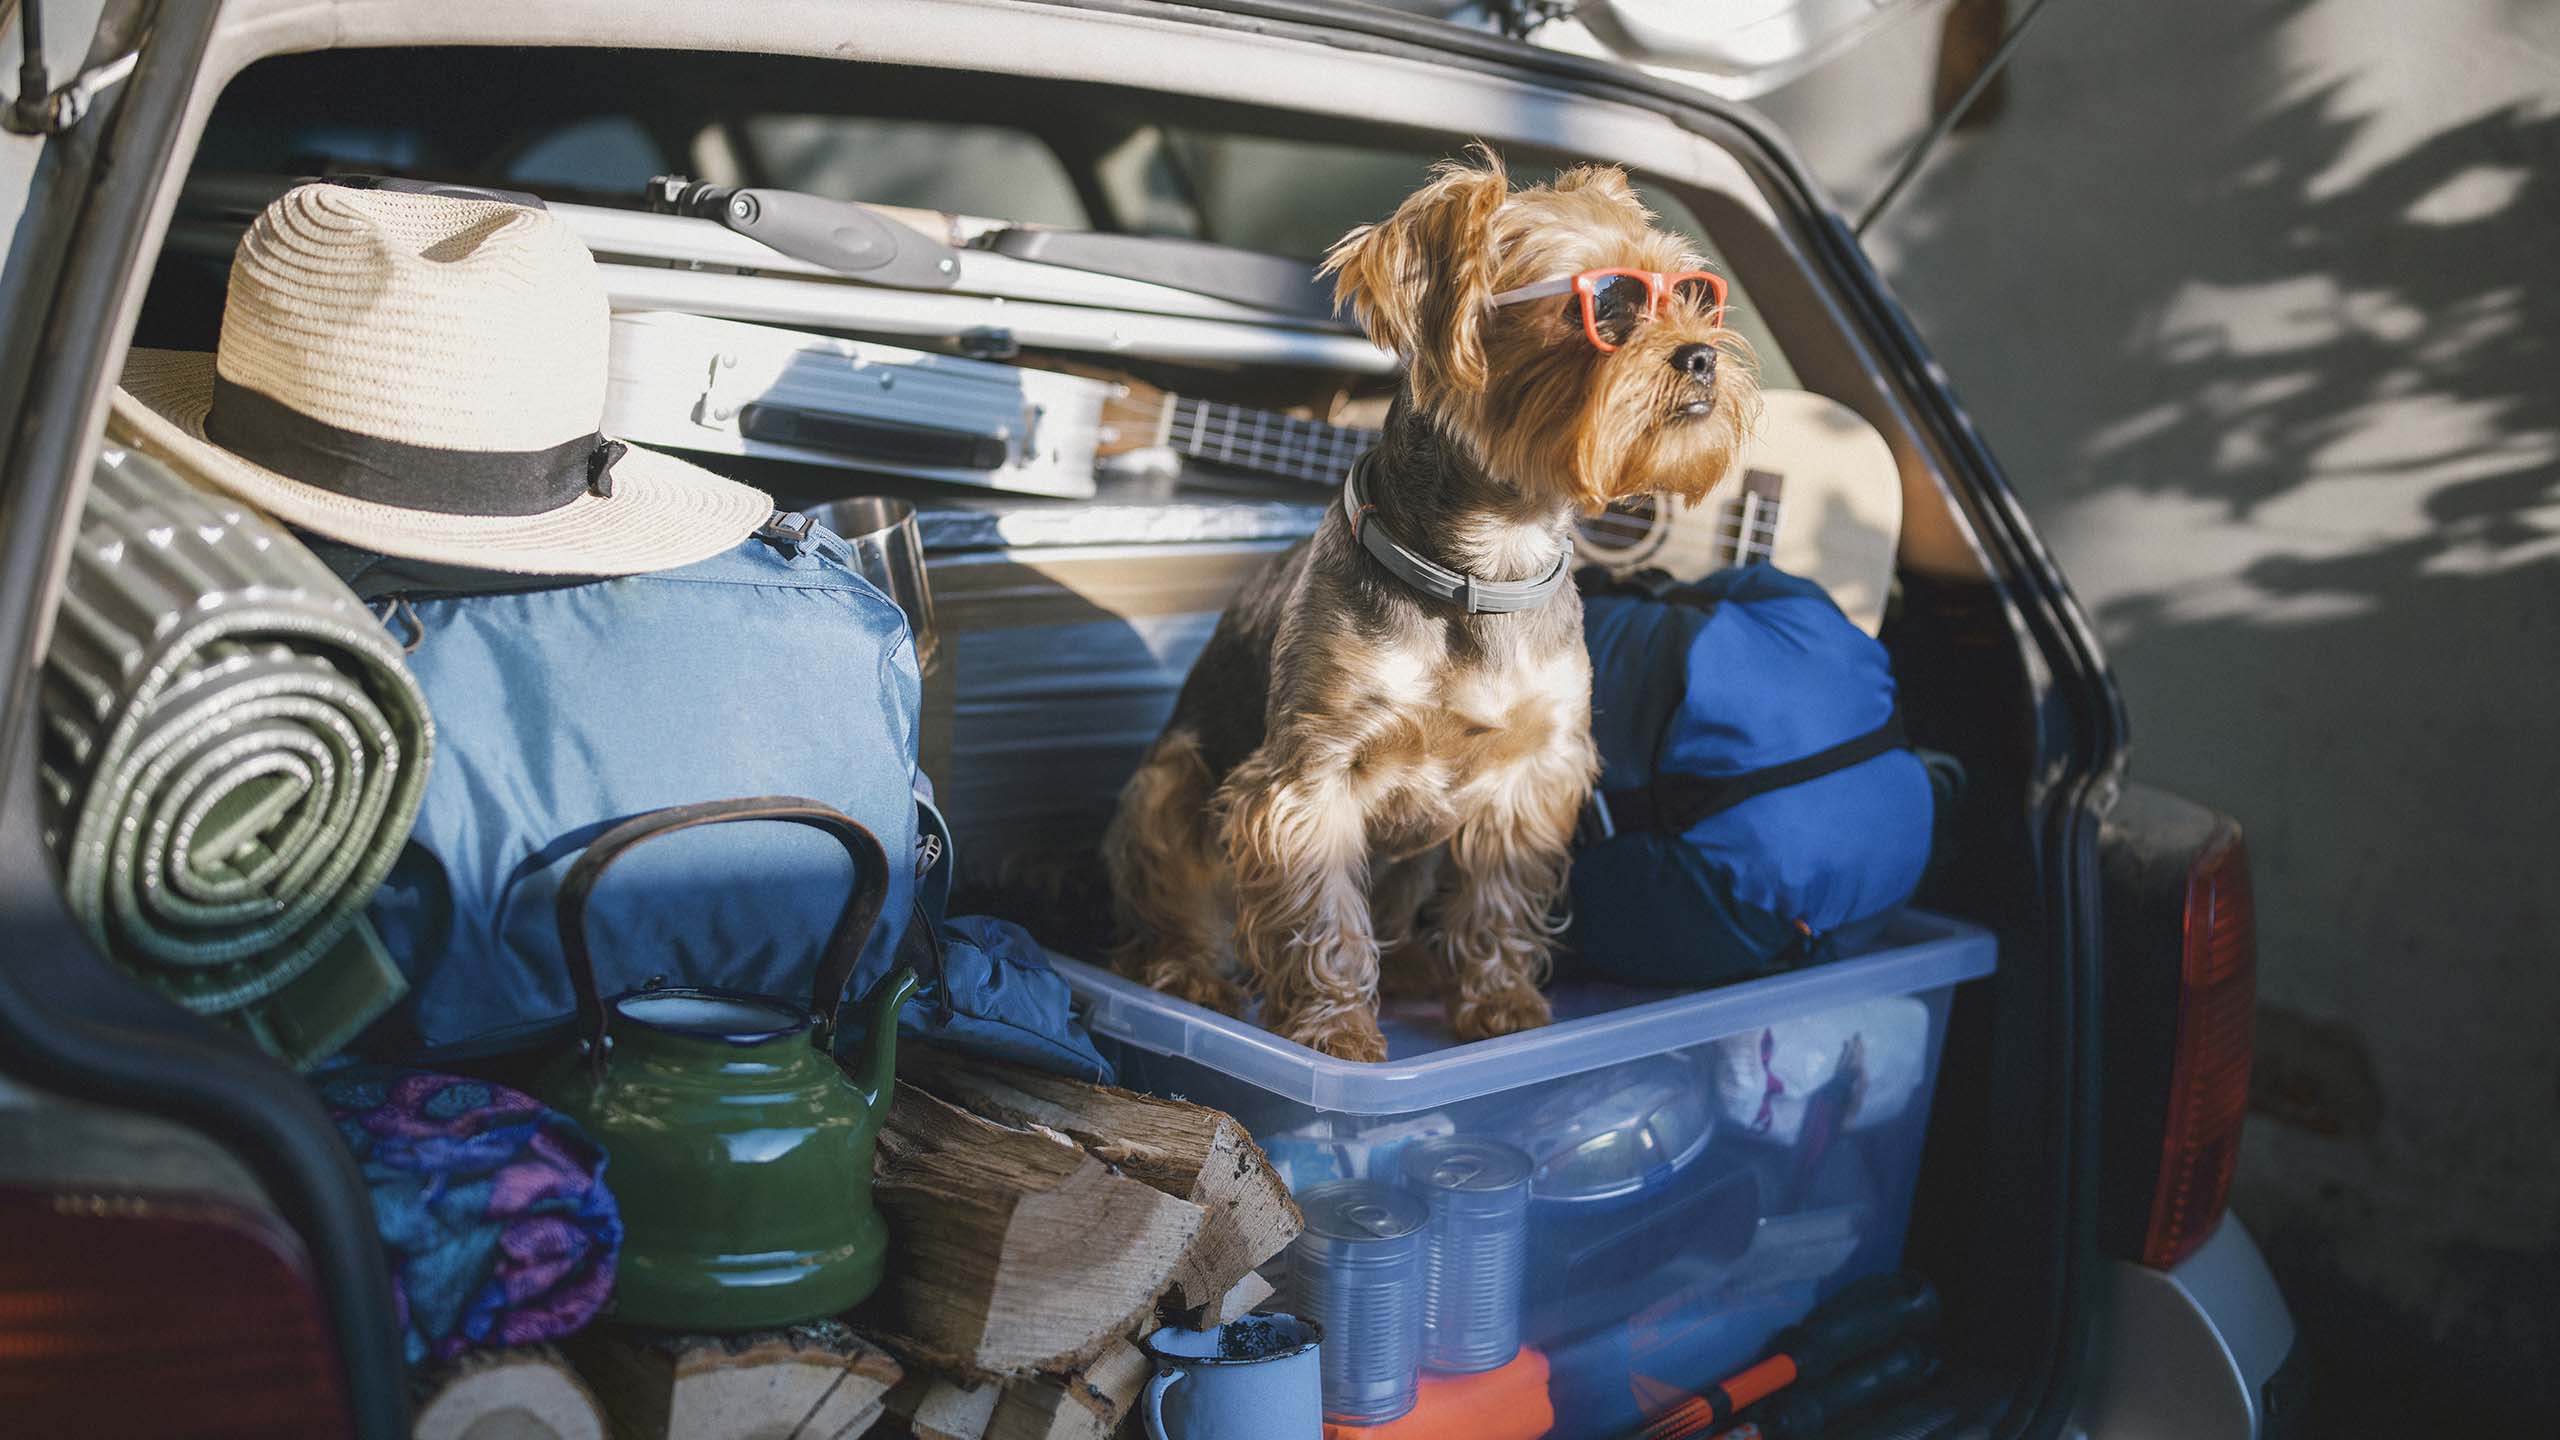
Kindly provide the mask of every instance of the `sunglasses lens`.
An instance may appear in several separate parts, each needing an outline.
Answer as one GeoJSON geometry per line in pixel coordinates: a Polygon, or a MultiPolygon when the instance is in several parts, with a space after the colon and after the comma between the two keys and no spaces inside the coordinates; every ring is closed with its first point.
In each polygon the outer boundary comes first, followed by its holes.
{"type": "Polygon", "coordinates": [[[1681,303],[1703,310],[1712,310],[1719,302],[1717,287],[1704,276],[1693,276],[1675,282],[1674,291],[1681,303]]]}
{"type": "Polygon", "coordinates": [[[1603,340],[1612,346],[1626,343],[1644,316],[1649,304],[1650,292],[1645,281],[1631,276],[1613,275],[1600,278],[1592,291],[1592,320],[1594,328],[1603,340]]]}

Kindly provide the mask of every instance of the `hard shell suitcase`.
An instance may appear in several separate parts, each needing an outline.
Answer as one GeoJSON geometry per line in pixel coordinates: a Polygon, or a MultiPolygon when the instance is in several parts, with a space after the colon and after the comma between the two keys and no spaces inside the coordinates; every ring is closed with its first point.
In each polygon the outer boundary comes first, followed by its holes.
{"type": "Polygon", "coordinates": [[[832,469],[886,471],[953,483],[1051,496],[1090,497],[1106,384],[1081,377],[675,312],[633,312],[614,315],[605,432],[643,444],[679,450],[792,462],[832,469]]]}
{"type": "MultiPolygon", "coordinates": [[[[1060,350],[1104,357],[1237,365],[1280,365],[1372,375],[1390,374],[1398,362],[1345,321],[1296,295],[1262,304],[1124,274],[1132,237],[1076,235],[1001,244],[1002,222],[956,220],[941,238],[912,233],[907,241],[950,265],[926,283],[909,274],[890,284],[881,271],[849,272],[814,263],[699,215],[552,201],[545,207],[572,227],[595,256],[616,313],[684,312],[744,321],[916,338],[927,344],[959,343],[971,354],[1008,355],[1023,349],[1060,350]],[[1022,258],[1003,249],[1057,251],[1061,247],[1108,257],[1112,269],[1022,258]]],[[[246,223],[295,181],[290,176],[213,173],[189,180],[169,241],[172,251],[226,266],[246,223]]],[[[1270,258],[1235,251],[1224,267],[1263,273],[1270,258]]],[[[848,206],[911,225],[921,217],[875,207],[848,206]]],[[[1235,290],[1231,272],[1215,288],[1235,290]]],[[[818,197],[790,196],[802,207],[818,197]]]]}

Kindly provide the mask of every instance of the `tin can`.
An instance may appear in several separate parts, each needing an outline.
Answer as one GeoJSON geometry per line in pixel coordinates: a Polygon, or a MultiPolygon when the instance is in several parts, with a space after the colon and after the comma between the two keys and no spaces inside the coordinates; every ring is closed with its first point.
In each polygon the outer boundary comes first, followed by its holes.
{"type": "Polygon", "coordinates": [[[1436,1371],[1471,1373],[1501,1368],[1518,1353],[1532,1162],[1524,1151],[1500,1140],[1452,1135],[1405,1146],[1399,1163],[1405,1184],[1432,1212],[1424,1250],[1423,1366],[1436,1371]]]}
{"type": "Polygon", "coordinates": [[[1415,1404],[1421,1361],[1424,1251],[1431,1214],[1420,1197],[1381,1181],[1341,1180],[1313,1186],[1297,1197],[1306,1226],[1292,1248],[1289,1274],[1293,1306],[1322,1327],[1321,1367],[1325,1414],[1330,1421],[1370,1425],[1403,1416],[1415,1404]]]}

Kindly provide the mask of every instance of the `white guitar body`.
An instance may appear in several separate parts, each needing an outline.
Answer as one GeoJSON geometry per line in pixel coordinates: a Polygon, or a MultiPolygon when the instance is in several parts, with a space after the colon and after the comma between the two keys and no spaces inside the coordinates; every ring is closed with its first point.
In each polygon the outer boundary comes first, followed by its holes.
{"type": "Polygon", "coordinates": [[[1742,546],[1764,553],[1779,568],[1820,582],[1849,618],[1872,636],[1880,628],[1903,516],[1899,468],[1884,438],[1845,405],[1805,391],[1769,391],[1763,395],[1763,419],[1733,471],[1703,500],[1685,503],[1668,496],[1652,496],[1581,522],[1575,542],[1582,558],[1622,575],[1650,566],[1687,582],[1730,564],[1742,546]],[[1772,518],[1755,499],[1745,511],[1744,481],[1755,472],[1782,485],[1782,501],[1772,518]]]}

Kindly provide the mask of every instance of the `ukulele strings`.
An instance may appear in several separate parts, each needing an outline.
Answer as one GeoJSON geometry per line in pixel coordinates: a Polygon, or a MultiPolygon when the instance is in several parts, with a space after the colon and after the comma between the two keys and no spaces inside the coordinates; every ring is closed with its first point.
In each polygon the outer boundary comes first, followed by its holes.
{"type": "MultiPolygon", "coordinates": [[[[1746,518],[1744,502],[1736,500],[1727,507],[1713,534],[1720,547],[1731,554],[1766,553],[1773,549],[1780,522],[1776,506],[1751,506],[1753,513],[1746,518]]],[[[1598,544],[1630,549],[1659,534],[1666,525],[1677,524],[1680,511],[1666,513],[1659,508],[1639,517],[1613,508],[1579,522],[1580,533],[1598,544]]]]}
{"type": "Polygon", "coordinates": [[[1747,522],[1736,512],[1718,527],[1717,538],[1732,544],[1737,554],[1746,548],[1762,552],[1772,549],[1778,532],[1778,520],[1773,516],[1766,518],[1755,517],[1747,522]]]}
{"type": "Polygon", "coordinates": [[[1227,406],[1225,421],[1211,419],[1205,407],[1216,403],[1182,396],[1153,401],[1122,399],[1119,408],[1130,414],[1144,431],[1162,428],[1167,411],[1187,403],[1194,407],[1187,415],[1177,412],[1163,442],[1181,453],[1262,468],[1344,468],[1378,436],[1376,431],[1239,406],[1227,406]]]}
{"type": "Polygon", "coordinates": [[[1746,494],[1733,503],[1717,526],[1717,538],[1728,546],[1731,564],[1738,565],[1772,558],[1783,511],[1780,501],[1746,494]]]}
{"type": "Polygon", "coordinates": [[[1643,540],[1658,532],[1663,522],[1658,514],[1642,518],[1612,509],[1579,521],[1579,529],[1586,535],[1624,541],[1630,545],[1643,540]]]}

